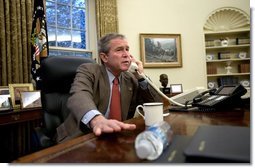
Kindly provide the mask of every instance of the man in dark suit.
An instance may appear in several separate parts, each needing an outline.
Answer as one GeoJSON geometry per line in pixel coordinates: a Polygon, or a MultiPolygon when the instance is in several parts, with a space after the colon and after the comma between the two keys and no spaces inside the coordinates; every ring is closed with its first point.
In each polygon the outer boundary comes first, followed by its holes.
{"type": "Polygon", "coordinates": [[[99,136],[103,133],[107,133],[118,132],[122,130],[134,130],[137,125],[124,123],[123,121],[132,118],[134,115],[136,106],[145,102],[162,101],[160,97],[154,89],[148,85],[147,81],[142,78],[138,73],[143,73],[143,67],[142,62],[137,60],[130,54],[128,43],[124,35],[112,33],[101,38],[99,42],[99,54],[102,64],[91,64],[87,63],[80,66],[77,70],[76,76],[73,83],[70,91],[71,95],[68,100],[67,105],[70,110],[70,113],[64,123],[57,128],[57,141],[59,142],[84,134],[88,130],[93,131],[95,135],[99,136]],[[118,78],[119,83],[121,111],[121,119],[119,120],[109,118],[111,99],[112,96],[111,92],[112,82],[115,77],[118,78]],[[138,67],[137,72],[131,73],[128,70],[132,60],[138,67]]]}

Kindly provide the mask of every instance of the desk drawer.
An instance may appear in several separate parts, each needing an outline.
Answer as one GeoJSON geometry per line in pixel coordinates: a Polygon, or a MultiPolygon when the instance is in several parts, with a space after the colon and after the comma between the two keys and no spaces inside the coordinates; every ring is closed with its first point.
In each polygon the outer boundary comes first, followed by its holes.
{"type": "Polygon", "coordinates": [[[0,117],[0,125],[7,125],[16,123],[29,121],[33,120],[37,120],[42,118],[42,111],[40,110],[31,110],[33,111],[28,111],[12,112],[4,114],[1,114],[0,117]]]}
{"type": "Polygon", "coordinates": [[[35,138],[34,132],[34,128],[40,126],[41,126],[42,120],[42,110],[40,109],[27,109],[25,110],[18,110],[6,113],[0,113],[0,132],[2,136],[1,135],[0,142],[0,162],[5,162],[3,163],[10,162],[18,158],[19,157],[26,155],[39,149],[39,147],[35,138]]]}

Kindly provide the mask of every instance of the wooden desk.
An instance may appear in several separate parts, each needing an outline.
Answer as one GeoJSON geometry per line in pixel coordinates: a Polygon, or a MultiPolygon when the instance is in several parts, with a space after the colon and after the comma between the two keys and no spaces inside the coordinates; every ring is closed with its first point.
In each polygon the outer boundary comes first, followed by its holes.
{"type": "Polygon", "coordinates": [[[7,112],[1,112],[0,115],[0,132],[1,136],[0,141],[0,162],[10,162],[19,157],[26,155],[30,153],[35,152],[37,147],[33,140],[33,132],[34,128],[41,125],[42,116],[42,112],[41,108],[36,108],[34,109],[17,109],[13,111],[7,112]]]}
{"type": "MultiPolygon", "coordinates": [[[[135,163],[143,161],[136,157],[134,146],[134,141],[137,135],[138,134],[145,129],[144,123],[143,119],[139,117],[126,121],[129,123],[133,123],[137,125],[137,129],[134,131],[126,131],[119,133],[105,134],[99,137],[96,137],[92,134],[88,134],[57,145],[32,154],[22,157],[15,161],[17,163],[30,163],[34,162],[39,163],[39,162],[58,163],[128,163],[135,163]]],[[[201,125],[223,125],[250,126],[250,112],[242,110],[237,110],[235,111],[206,113],[196,112],[173,112],[168,116],[164,118],[167,122],[171,124],[175,135],[193,135],[197,129],[201,125]]]]}
{"type": "Polygon", "coordinates": [[[31,109],[15,109],[14,111],[6,112],[0,112],[0,126],[5,125],[9,125],[17,123],[21,123],[22,122],[34,120],[41,119],[42,117],[42,112],[41,108],[35,108],[31,109]]]}

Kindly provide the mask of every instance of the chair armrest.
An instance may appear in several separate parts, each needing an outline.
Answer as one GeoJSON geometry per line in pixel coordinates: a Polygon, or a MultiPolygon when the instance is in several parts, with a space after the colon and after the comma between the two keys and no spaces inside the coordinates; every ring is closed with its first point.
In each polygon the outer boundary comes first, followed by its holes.
{"type": "Polygon", "coordinates": [[[40,146],[40,148],[46,148],[52,146],[56,144],[52,139],[45,134],[45,129],[41,127],[37,127],[33,130],[35,130],[35,132],[38,142],[40,146]]]}

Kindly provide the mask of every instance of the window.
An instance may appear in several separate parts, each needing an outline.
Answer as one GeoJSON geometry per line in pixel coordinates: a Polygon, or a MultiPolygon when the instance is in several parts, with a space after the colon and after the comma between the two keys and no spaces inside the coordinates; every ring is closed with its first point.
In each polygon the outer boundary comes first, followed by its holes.
{"type": "Polygon", "coordinates": [[[81,56],[85,57],[92,58],[92,50],[96,48],[94,47],[96,43],[95,40],[88,40],[90,36],[91,38],[95,37],[95,28],[89,26],[92,22],[94,16],[95,18],[94,3],[95,2],[91,1],[89,2],[93,4],[88,4],[89,0],[46,0],[46,12],[47,28],[49,47],[49,56],[66,55],[81,56]]]}

